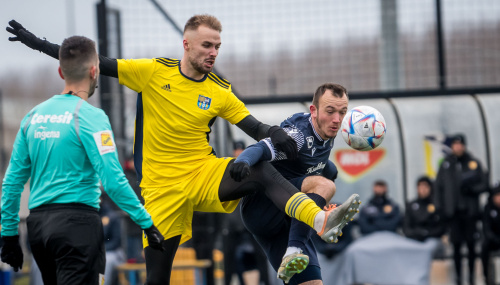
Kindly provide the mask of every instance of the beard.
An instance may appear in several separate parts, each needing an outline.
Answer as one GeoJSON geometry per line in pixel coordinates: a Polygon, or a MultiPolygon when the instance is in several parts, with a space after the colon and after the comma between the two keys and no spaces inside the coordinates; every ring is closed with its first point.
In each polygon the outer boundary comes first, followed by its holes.
{"type": "Polygon", "coordinates": [[[202,74],[208,74],[213,71],[213,67],[207,68],[203,66],[203,62],[200,63],[194,60],[190,59],[190,62],[194,69],[198,72],[202,74]]]}
{"type": "Polygon", "coordinates": [[[318,125],[318,130],[316,131],[321,131],[326,138],[326,140],[336,137],[337,133],[328,133],[329,129],[325,130],[323,128],[324,124],[320,122],[319,117],[319,111],[317,111],[316,115],[317,115],[315,119],[316,123],[317,127],[318,125]]]}
{"type": "Polygon", "coordinates": [[[89,87],[88,98],[89,98],[94,94],[95,90],[98,86],[97,87],[98,79],[97,77],[93,82],[91,82],[89,87]]]}

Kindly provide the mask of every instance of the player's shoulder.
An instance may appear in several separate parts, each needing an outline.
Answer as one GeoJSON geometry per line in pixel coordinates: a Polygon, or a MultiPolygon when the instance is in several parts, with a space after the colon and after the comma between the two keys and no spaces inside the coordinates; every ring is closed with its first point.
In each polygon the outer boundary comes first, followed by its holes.
{"type": "Polygon", "coordinates": [[[229,81],[218,75],[212,72],[210,72],[207,76],[207,80],[217,85],[221,88],[223,89],[230,90],[231,84],[229,81]]]}
{"type": "Polygon", "coordinates": [[[157,57],[159,58],[154,58],[154,61],[159,64],[163,67],[168,68],[175,68],[179,66],[180,62],[180,60],[171,58],[161,57],[157,57]]]}
{"type": "Polygon", "coordinates": [[[289,116],[286,120],[293,121],[308,121],[310,116],[310,113],[306,112],[298,112],[300,113],[296,113],[289,116]]]}
{"type": "Polygon", "coordinates": [[[92,105],[86,101],[83,101],[80,107],[78,112],[86,117],[86,118],[91,119],[96,119],[108,118],[108,117],[105,112],[101,109],[92,105]]]}
{"type": "Polygon", "coordinates": [[[285,125],[292,125],[296,127],[297,128],[301,128],[305,126],[309,123],[310,113],[302,112],[298,113],[296,113],[289,116],[283,123],[285,125]]]}

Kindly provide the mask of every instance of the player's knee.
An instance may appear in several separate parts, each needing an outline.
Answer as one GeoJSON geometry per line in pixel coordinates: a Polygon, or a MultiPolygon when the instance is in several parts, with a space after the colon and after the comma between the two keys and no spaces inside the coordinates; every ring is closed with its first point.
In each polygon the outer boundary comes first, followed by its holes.
{"type": "Polygon", "coordinates": [[[336,191],[336,187],[334,182],[332,180],[319,176],[315,177],[313,181],[307,183],[305,187],[302,187],[302,192],[307,193],[314,193],[319,195],[326,199],[328,201],[330,201],[334,195],[336,191]]]}

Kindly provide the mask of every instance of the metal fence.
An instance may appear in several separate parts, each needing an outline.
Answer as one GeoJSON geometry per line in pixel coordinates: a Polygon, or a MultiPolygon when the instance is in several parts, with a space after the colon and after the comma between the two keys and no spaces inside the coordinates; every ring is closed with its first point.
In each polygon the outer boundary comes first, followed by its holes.
{"type": "Polygon", "coordinates": [[[476,88],[498,86],[500,81],[500,16],[500,2],[493,0],[468,1],[464,0],[389,0],[369,1],[357,0],[349,1],[331,0],[317,1],[295,0],[222,1],[208,2],[199,0],[175,2],[160,0],[156,1],[108,0],[107,5],[120,11],[122,19],[123,47],[123,56],[127,58],[150,57],[167,57],[180,58],[182,54],[182,37],[177,27],[182,28],[187,19],[194,14],[207,13],[217,16],[223,24],[222,45],[216,66],[221,74],[231,82],[240,97],[275,97],[298,94],[309,94],[321,83],[332,81],[342,83],[352,92],[404,91],[417,89],[476,88]]]}

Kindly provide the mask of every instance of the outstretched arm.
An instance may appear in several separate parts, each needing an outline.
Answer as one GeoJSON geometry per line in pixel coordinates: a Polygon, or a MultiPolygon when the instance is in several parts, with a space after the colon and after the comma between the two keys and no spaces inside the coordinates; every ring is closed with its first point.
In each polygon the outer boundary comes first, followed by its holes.
{"type": "Polygon", "coordinates": [[[230,167],[230,174],[233,179],[238,182],[247,177],[250,173],[250,167],[263,160],[272,160],[272,155],[271,151],[268,146],[263,140],[258,143],[250,146],[243,151],[234,162],[230,167]]]}
{"type": "Polygon", "coordinates": [[[294,139],[287,134],[283,129],[278,126],[270,126],[259,121],[251,115],[249,115],[235,125],[238,127],[251,137],[258,141],[264,138],[269,137],[277,150],[285,152],[288,158],[294,160],[296,159],[298,154],[297,145],[294,139]]]}
{"type": "MultiPolygon", "coordinates": [[[[41,39],[36,36],[32,33],[25,29],[21,24],[14,20],[9,21],[10,27],[5,28],[7,31],[14,35],[14,37],[9,37],[9,41],[19,41],[29,47],[33,49],[44,53],[56,59],[59,59],[59,50],[60,46],[56,44],[50,42],[45,39],[41,39]]],[[[100,66],[99,64],[101,74],[107,76],[118,78],[117,64],[117,60],[100,55],[99,54],[100,66]]]]}

